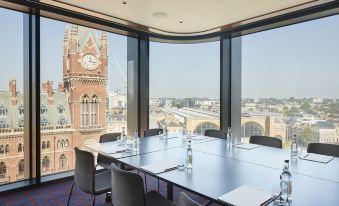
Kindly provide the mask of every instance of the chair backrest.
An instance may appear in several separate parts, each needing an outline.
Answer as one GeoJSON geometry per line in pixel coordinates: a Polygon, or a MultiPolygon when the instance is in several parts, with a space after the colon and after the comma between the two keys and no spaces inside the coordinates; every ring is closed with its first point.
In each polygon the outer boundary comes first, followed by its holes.
{"type": "Polygon", "coordinates": [[[159,128],[154,128],[156,129],[148,129],[144,131],[144,137],[148,137],[152,136],[159,135],[159,132],[163,132],[163,129],[159,128]]]}
{"type": "Polygon", "coordinates": [[[75,170],[74,177],[76,184],[80,189],[82,191],[89,194],[93,194],[94,193],[95,179],[95,175],[94,158],[93,154],[87,151],[81,150],[77,147],[75,147],[75,170]]]}
{"type": "Polygon", "coordinates": [[[307,148],[307,152],[310,153],[314,153],[324,155],[339,157],[339,145],[332,144],[316,143],[309,143],[307,148]]]}
{"type": "Polygon", "coordinates": [[[206,129],[204,133],[204,136],[206,136],[218,138],[223,139],[227,139],[227,132],[223,130],[211,129],[206,129]]]}
{"type": "Polygon", "coordinates": [[[112,164],[112,169],[111,167],[112,175],[112,179],[111,177],[112,185],[112,205],[117,206],[145,206],[145,194],[144,185],[142,177],[138,174],[131,172],[125,171],[118,168],[117,168],[115,164],[112,164]]]}
{"type": "Polygon", "coordinates": [[[202,205],[198,203],[193,200],[187,195],[183,192],[180,193],[179,202],[179,206],[202,206],[202,205]]]}
{"type": "Polygon", "coordinates": [[[282,141],[279,139],[274,137],[264,136],[251,136],[249,142],[253,144],[257,144],[265,146],[280,148],[282,148],[282,141]]]}
{"type": "Polygon", "coordinates": [[[102,143],[116,141],[117,139],[117,138],[121,136],[121,133],[107,133],[100,136],[99,144],[100,143],[102,143]]]}

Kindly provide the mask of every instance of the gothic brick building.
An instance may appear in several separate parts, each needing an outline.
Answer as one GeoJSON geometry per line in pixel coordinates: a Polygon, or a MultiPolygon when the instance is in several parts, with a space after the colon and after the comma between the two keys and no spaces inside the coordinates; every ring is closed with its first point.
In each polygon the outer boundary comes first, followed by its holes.
{"type": "MultiPolygon", "coordinates": [[[[107,34],[104,32],[99,33],[95,30],[74,25],[66,28],[64,37],[63,54],[63,66],[60,70],[63,74],[63,82],[59,84],[57,89],[53,89],[53,82],[49,81],[42,83],[40,98],[41,98],[41,170],[43,175],[70,170],[74,168],[74,155],[73,148],[82,146],[87,143],[98,141],[99,136],[105,131],[106,125],[106,101],[107,91],[106,91],[108,63],[108,49],[107,34]]],[[[23,108],[24,95],[18,92],[16,86],[16,80],[9,81],[9,91],[0,91],[0,184],[15,181],[20,179],[24,179],[24,138],[23,132],[24,124],[24,106],[23,108]]]]}

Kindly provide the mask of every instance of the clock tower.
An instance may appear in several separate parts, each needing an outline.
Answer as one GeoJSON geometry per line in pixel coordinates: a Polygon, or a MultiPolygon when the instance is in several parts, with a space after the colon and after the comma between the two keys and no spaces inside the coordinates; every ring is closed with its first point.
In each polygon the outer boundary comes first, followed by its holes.
{"type": "Polygon", "coordinates": [[[90,139],[98,139],[100,135],[106,129],[106,113],[107,79],[108,59],[107,48],[108,50],[107,34],[104,32],[99,32],[93,29],[75,25],[72,25],[65,29],[63,56],[63,79],[65,92],[69,94],[69,101],[72,125],[75,130],[73,140],[74,146],[82,146],[84,142],[90,139]]]}

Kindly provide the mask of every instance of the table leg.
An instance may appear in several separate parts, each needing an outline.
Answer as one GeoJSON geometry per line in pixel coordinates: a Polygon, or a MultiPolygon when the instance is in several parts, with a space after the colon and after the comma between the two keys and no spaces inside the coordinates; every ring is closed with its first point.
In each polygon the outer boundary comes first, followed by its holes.
{"type": "Polygon", "coordinates": [[[171,183],[167,183],[167,199],[173,201],[173,185],[171,183]]]}

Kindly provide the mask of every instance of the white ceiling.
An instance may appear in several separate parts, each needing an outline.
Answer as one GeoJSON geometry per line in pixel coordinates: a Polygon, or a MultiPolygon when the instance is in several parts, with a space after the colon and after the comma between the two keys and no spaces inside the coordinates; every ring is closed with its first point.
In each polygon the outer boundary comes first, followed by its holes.
{"type": "Polygon", "coordinates": [[[315,2],[308,0],[126,0],[127,4],[122,4],[123,0],[58,0],[61,2],[98,12],[144,26],[162,31],[174,33],[191,33],[202,32],[245,20],[292,7],[309,2],[315,2]],[[163,12],[169,14],[165,17],[153,17],[152,14],[156,12],[163,12]],[[181,21],[184,23],[179,23],[181,21]]]}

